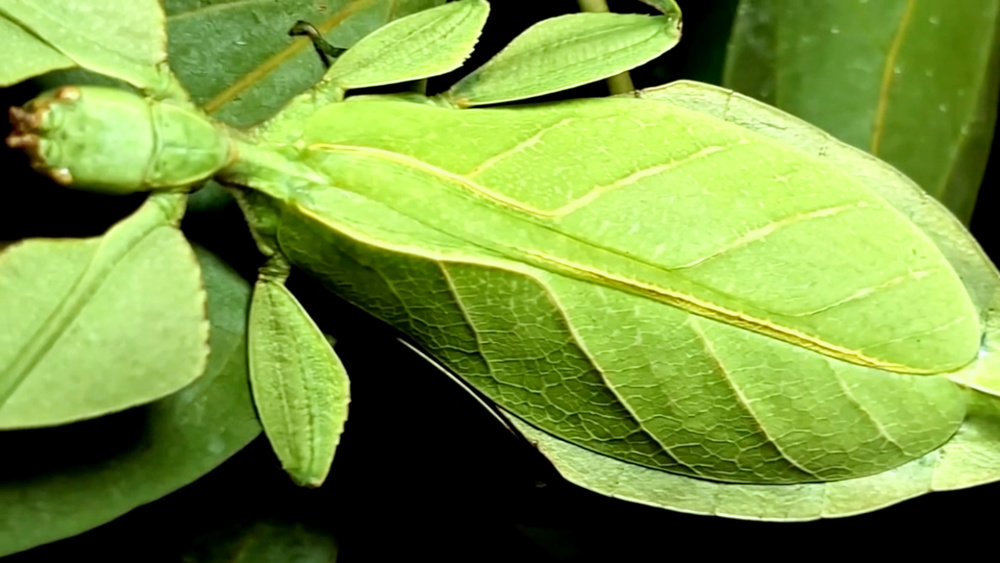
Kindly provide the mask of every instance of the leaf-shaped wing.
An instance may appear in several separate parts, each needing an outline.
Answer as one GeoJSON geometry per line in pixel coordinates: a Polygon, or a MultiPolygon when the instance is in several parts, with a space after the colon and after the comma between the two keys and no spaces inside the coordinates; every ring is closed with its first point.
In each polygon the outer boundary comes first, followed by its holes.
{"type": "Polygon", "coordinates": [[[845,171],[775,141],[706,115],[653,101],[610,99],[506,109],[463,111],[385,101],[363,101],[327,106],[312,117],[302,136],[307,164],[342,187],[499,255],[578,278],[650,297],[683,309],[855,363],[901,372],[934,373],[958,369],[971,361],[979,349],[980,321],[963,285],[940,251],[900,212],[845,171]]]}
{"type": "MultiPolygon", "coordinates": [[[[802,482],[838,479],[879,472],[919,456],[948,440],[964,417],[964,403],[956,386],[942,378],[894,374],[847,363],[615,289],[509,263],[462,257],[459,245],[451,249],[431,236],[424,252],[369,239],[373,232],[392,238],[389,232],[319,224],[312,214],[289,214],[279,234],[283,250],[342,294],[407,333],[442,362],[507,409],[542,429],[591,451],[668,472],[734,482],[802,482]]],[[[396,216],[393,233],[427,234],[396,216]]]]}

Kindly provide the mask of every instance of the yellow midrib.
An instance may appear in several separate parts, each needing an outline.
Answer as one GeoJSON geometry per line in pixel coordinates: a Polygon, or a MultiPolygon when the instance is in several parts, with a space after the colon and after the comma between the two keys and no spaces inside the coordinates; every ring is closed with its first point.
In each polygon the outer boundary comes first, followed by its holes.
{"type": "Polygon", "coordinates": [[[872,135],[870,152],[878,157],[885,126],[885,120],[889,102],[889,92],[894,81],[896,65],[906,32],[908,30],[916,2],[916,0],[908,0],[889,49],[883,69],[872,135]]]}

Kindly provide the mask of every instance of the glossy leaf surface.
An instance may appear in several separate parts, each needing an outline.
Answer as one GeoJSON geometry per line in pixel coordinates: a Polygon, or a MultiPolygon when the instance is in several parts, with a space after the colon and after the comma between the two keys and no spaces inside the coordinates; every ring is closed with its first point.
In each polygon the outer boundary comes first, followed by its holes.
{"type": "Polygon", "coordinates": [[[203,373],[208,352],[208,323],[204,316],[205,296],[196,259],[180,231],[173,224],[181,196],[161,195],[151,197],[139,211],[117,224],[103,236],[93,239],[27,240],[6,249],[0,260],[0,310],[14,322],[4,323],[0,336],[0,428],[22,428],[61,424],[114,412],[158,399],[183,388],[203,373]]]}
{"type": "Polygon", "coordinates": [[[165,0],[170,64],[195,101],[216,117],[230,124],[244,126],[261,122],[286,104],[291,98],[317,82],[326,70],[309,40],[303,37],[289,37],[288,32],[298,19],[311,23],[336,47],[349,47],[362,37],[391,20],[440,4],[443,0],[332,0],[319,3],[309,0],[294,0],[278,2],[243,2],[227,0],[165,0]]]}
{"type": "Polygon", "coordinates": [[[246,282],[216,257],[202,250],[197,251],[208,296],[212,351],[205,374],[192,385],[156,403],[111,418],[53,429],[0,432],[0,439],[6,460],[0,474],[0,554],[8,554],[82,532],[119,516],[140,505],[159,498],[199,478],[249,443],[260,432],[247,385],[246,341],[246,317],[251,293],[246,282]],[[93,424],[103,425],[104,433],[98,441],[93,435],[93,424]],[[76,456],[66,453],[80,448],[80,444],[87,444],[76,456]]]}
{"type": "Polygon", "coordinates": [[[728,52],[725,85],[781,108],[900,168],[929,193],[940,199],[965,222],[970,217],[987,160],[995,121],[1000,68],[1000,1],[965,2],[894,0],[870,2],[819,1],[804,10],[798,3],[781,0],[746,0],[742,1],[728,52]]]}

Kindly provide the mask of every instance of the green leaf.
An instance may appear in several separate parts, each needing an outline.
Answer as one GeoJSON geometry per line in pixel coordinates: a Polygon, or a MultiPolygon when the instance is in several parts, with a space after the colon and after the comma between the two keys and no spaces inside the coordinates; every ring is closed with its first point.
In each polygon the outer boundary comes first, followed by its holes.
{"type": "Polygon", "coordinates": [[[75,62],[47,44],[0,12],[0,35],[5,55],[0,61],[0,86],[9,86],[30,78],[56,69],[69,68],[75,66],[75,62]]]}
{"type": "Polygon", "coordinates": [[[286,471],[297,484],[318,488],[326,478],[347,417],[349,398],[349,383],[346,371],[323,334],[282,282],[263,272],[255,286],[249,321],[249,361],[254,401],[267,437],[286,471]]]}
{"type": "Polygon", "coordinates": [[[571,14],[545,20],[533,26],[517,37],[497,55],[454,85],[442,98],[459,107],[465,107],[521,100],[567,89],[606,78],[646,63],[673,47],[680,39],[680,9],[671,1],[651,2],[665,14],[657,17],[629,14],[595,13],[571,14]]]}
{"type": "Polygon", "coordinates": [[[828,0],[812,3],[808,11],[793,3],[770,0],[744,0],[740,7],[726,65],[725,85],[781,108],[898,167],[965,221],[970,218],[986,164],[995,123],[1000,65],[1000,1],[967,2],[895,0],[859,3],[828,0]]]}
{"type": "Polygon", "coordinates": [[[97,3],[85,3],[72,0],[50,0],[44,3],[33,2],[29,0],[0,0],[0,14],[42,40],[52,49],[74,61],[76,65],[94,72],[118,78],[160,97],[184,97],[166,66],[166,37],[163,12],[157,0],[110,0],[97,3]]]}
{"type": "Polygon", "coordinates": [[[80,533],[109,521],[138,506],[157,499],[201,477],[250,442],[260,432],[247,384],[246,341],[246,318],[250,297],[249,285],[222,261],[202,249],[196,249],[208,295],[212,350],[204,376],[181,391],[145,407],[105,419],[54,429],[0,432],[0,447],[5,453],[5,464],[0,473],[0,556],[80,533]],[[98,440],[89,429],[93,424],[104,425],[98,440]],[[65,450],[77,449],[81,443],[86,447],[77,455],[67,456],[65,450]]]}
{"type": "Polygon", "coordinates": [[[95,417],[159,399],[187,385],[203,373],[207,356],[208,325],[204,313],[205,300],[198,265],[188,244],[174,223],[183,207],[183,196],[158,194],[150,197],[140,210],[111,228],[104,236],[90,239],[30,239],[7,248],[0,258],[0,308],[7,320],[0,331],[0,428],[20,428],[54,425],[95,417]]]}
{"type": "Polygon", "coordinates": [[[233,125],[246,126],[261,122],[286,104],[289,100],[320,80],[325,71],[322,61],[306,37],[289,37],[288,32],[298,19],[313,23],[330,43],[340,47],[347,47],[388,21],[440,4],[443,0],[333,0],[322,2],[311,0],[291,0],[279,2],[246,2],[230,0],[166,0],[170,64],[195,101],[215,117],[233,125]]]}

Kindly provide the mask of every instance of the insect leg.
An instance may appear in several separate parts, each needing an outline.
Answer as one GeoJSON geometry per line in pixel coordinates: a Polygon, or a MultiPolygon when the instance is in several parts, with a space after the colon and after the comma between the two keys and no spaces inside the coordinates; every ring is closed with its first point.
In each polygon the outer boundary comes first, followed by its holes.
{"type": "Polygon", "coordinates": [[[309,23],[299,19],[288,32],[291,36],[303,35],[307,36],[312,42],[318,54],[326,67],[329,68],[333,60],[340,56],[346,49],[339,48],[335,47],[325,40],[316,27],[309,23]]]}

